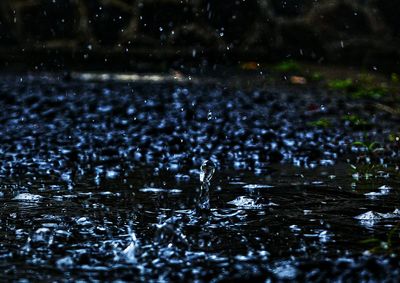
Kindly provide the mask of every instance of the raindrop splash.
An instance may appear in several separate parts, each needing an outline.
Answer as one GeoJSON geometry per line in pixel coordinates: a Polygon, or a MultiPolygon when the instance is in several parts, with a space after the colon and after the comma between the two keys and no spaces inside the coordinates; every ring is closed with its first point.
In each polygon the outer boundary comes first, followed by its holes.
{"type": "Polygon", "coordinates": [[[124,249],[123,253],[124,253],[128,261],[136,263],[137,259],[136,258],[136,252],[138,244],[138,241],[135,232],[129,227],[128,226],[128,231],[131,238],[131,242],[129,246],[128,247],[124,249]]]}
{"type": "Polygon", "coordinates": [[[213,162],[209,160],[205,160],[199,169],[201,170],[200,177],[201,186],[200,191],[200,195],[199,199],[197,203],[197,211],[202,211],[206,210],[207,211],[210,209],[209,192],[210,181],[215,171],[215,166],[213,162]]]}
{"type": "Polygon", "coordinates": [[[208,160],[205,160],[202,164],[200,168],[201,173],[200,174],[200,181],[202,184],[207,183],[209,183],[215,171],[215,165],[212,161],[208,160]]]}

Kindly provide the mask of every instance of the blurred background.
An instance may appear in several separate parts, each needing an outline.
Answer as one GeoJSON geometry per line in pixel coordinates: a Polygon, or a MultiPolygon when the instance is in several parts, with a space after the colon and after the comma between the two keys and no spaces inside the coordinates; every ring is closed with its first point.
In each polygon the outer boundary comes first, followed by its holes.
{"type": "Polygon", "coordinates": [[[383,72],[396,72],[400,61],[400,16],[400,2],[390,0],[228,0],[27,0],[1,0],[0,5],[0,65],[3,70],[57,70],[72,69],[129,71],[166,70],[183,66],[206,67],[219,64],[235,66],[244,62],[276,62],[289,59],[311,62],[319,64],[333,64],[357,66],[369,70],[379,70],[383,72]]]}

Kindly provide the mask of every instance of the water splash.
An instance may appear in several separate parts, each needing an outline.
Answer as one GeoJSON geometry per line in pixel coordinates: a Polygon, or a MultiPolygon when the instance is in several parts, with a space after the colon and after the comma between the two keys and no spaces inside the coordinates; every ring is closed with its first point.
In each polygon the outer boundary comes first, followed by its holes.
{"type": "Polygon", "coordinates": [[[184,225],[188,222],[186,218],[182,215],[174,215],[164,220],[160,217],[160,224],[155,224],[156,230],[157,228],[155,235],[154,242],[159,248],[166,247],[170,248],[173,246],[187,247],[189,245],[187,241],[186,235],[183,233],[183,229],[184,225]]]}
{"type": "Polygon", "coordinates": [[[264,207],[266,205],[257,202],[257,200],[244,196],[240,196],[235,199],[227,203],[235,206],[250,209],[260,209],[264,207]]]}
{"type": "Polygon", "coordinates": [[[128,247],[123,250],[123,254],[125,254],[127,260],[133,263],[135,263],[137,262],[136,255],[138,245],[138,241],[135,233],[129,225],[128,227],[128,234],[130,235],[131,241],[131,242],[128,247]]]}
{"type": "Polygon", "coordinates": [[[209,183],[215,171],[215,165],[212,161],[208,160],[205,160],[202,164],[200,168],[201,172],[200,175],[200,182],[203,183],[209,183]]]}
{"type": "Polygon", "coordinates": [[[363,194],[370,199],[377,199],[377,197],[384,196],[386,196],[390,194],[390,192],[392,189],[391,187],[384,185],[378,188],[379,191],[375,191],[363,194]]]}
{"type": "Polygon", "coordinates": [[[200,169],[201,170],[200,177],[201,186],[200,191],[200,195],[199,199],[197,203],[197,211],[202,211],[207,210],[207,212],[210,208],[209,194],[209,190],[210,182],[215,171],[215,165],[212,161],[208,160],[205,160],[201,166],[200,169]]]}

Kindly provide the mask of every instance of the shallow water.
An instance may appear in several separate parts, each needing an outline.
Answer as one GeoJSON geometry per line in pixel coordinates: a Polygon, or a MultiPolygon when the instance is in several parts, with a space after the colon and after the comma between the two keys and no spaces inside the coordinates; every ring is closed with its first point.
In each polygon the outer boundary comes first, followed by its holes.
{"type": "MultiPolygon", "coordinates": [[[[356,281],[396,279],[400,277],[397,255],[366,253],[371,247],[360,241],[372,238],[387,240],[387,235],[400,220],[399,206],[400,186],[396,176],[376,176],[367,180],[354,177],[348,161],[354,154],[347,144],[364,133],[350,130],[338,122],[335,128],[322,130],[304,126],[315,115],[335,115],[338,102],[312,90],[303,90],[295,96],[287,89],[259,94],[229,90],[215,86],[177,86],[167,83],[154,85],[67,81],[48,75],[44,77],[5,77],[1,99],[1,123],[0,244],[0,279],[85,280],[199,281],[266,280],[320,281],[325,279],[356,281]],[[200,163],[210,157],[218,166],[210,184],[210,211],[199,213],[195,210],[200,188],[200,163]],[[325,105],[326,112],[310,114],[304,104],[313,95],[312,102],[325,105]]],[[[370,131],[370,135],[385,132],[387,125],[395,125],[391,119],[372,115],[371,120],[381,120],[370,131]]],[[[392,155],[384,161],[389,164],[398,157],[392,155]]]]}

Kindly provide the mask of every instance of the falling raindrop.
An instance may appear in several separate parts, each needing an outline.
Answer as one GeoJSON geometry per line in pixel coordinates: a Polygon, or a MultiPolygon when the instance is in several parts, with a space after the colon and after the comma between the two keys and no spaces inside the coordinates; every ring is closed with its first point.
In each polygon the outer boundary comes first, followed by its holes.
{"type": "Polygon", "coordinates": [[[208,160],[205,160],[202,164],[200,168],[201,171],[200,176],[200,181],[203,183],[209,183],[215,171],[215,165],[212,161],[208,160]]]}

